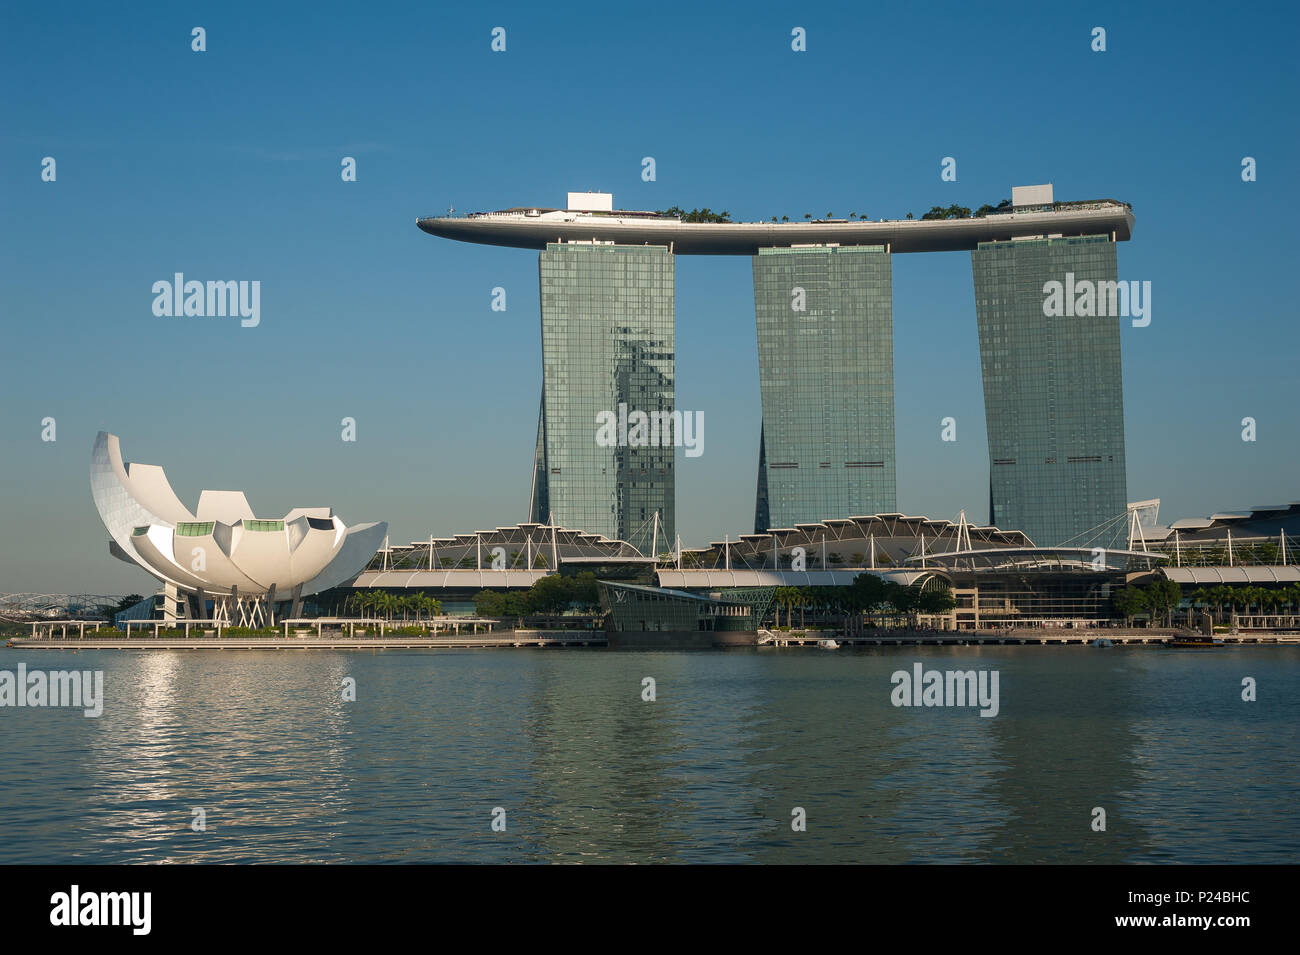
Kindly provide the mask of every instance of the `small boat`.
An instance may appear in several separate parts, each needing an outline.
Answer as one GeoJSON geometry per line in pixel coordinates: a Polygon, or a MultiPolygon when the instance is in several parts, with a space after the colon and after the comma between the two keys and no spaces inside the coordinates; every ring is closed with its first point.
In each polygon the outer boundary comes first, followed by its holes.
{"type": "Polygon", "coordinates": [[[1204,635],[1186,635],[1171,638],[1165,642],[1165,646],[1171,648],[1190,648],[1197,649],[1220,648],[1226,645],[1221,638],[1204,635]]]}
{"type": "Polygon", "coordinates": [[[1110,639],[1103,637],[1099,637],[1093,640],[1090,646],[1101,648],[1106,648],[1113,647],[1113,643],[1110,639]]]}
{"type": "Polygon", "coordinates": [[[823,649],[839,649],[840,645],[838,642],[833,639],[819,639],[817,642],[817,647],[823,649]]]}

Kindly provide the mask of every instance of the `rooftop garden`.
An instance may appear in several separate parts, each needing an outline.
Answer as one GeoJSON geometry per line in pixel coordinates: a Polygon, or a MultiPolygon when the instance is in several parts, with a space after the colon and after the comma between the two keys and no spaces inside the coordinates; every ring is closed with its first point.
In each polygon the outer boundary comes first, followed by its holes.
{"type": "MultiPolygon", "coordinates": [[[[694,208],[688,211],[677,205],[664,210],[656,210],[655,215],[677,218],[686,223],[733,223],[731,216],[727,210],[715,213],[709,208],[694,208]]],[[[934,206],[920,218],[926,220],[969,218],[973,215],[970,208],[955,204],[947,207],[934,206]]],[[[984,204],[973,212],[974,217],[983,217],[988,215],[1010,213],[1013,209],[1010,199],[1004,199],[996,206],[984,204]]],[[[853,211],[839,221],[872,221],[868,214],[853,211]]],[[[811,213],[804,213],[801,221],[836,221],[835,213],[828,211],[825,216],[815,220],[811,213]]],[[[769,223],[787,223],[792,221],[788,215],[770,216],[769,223]]],[[[915,218],[910,211],[905,218],[915,218]]]]}
{"type": "MultiPolygon", "coordinates": [[[[986,217],[994,215],[1010,214],[1017,211],[1010,198],[1004,198],[996,205],[984,204],[975,209],[958,204],[946,206],[933,206],[921,216],[921,220],[948,220],[986,217]]],[[[730,223],[734,221],[728,211],[715,212],[707,207],[687,210],[675,205],[663,210],[656,210],[653,214],[657,216],[675,218],[685,223],[730,223]]],[[[844,222],[855,221],[869,222],[874,221],[867,213],[852,211],[845,217],[837,218],[834,212],[829,211],[822,217],[816,218],[809,212],[792,220],[789,215],[771,216],[767,221],[771,223],[808,222],[824,223],[830,221],[844,222]]],[[[1089,200],[1070,202],[1056,202],[1051,204],[1051,209],[1055,211],[1115,204],[1131,209],[1131,205],[1113,200],[1089,200]]],[[[909,211],[903,219],[911,220],[916,217],[909,211]]],[[[1038,207],[1026,208],[1022,211],[1038,211],[1038,207]]],[[[607,215],[622,215],[627,213],[600,213],[607,215]]]]}
{"type": "Polygon", "coordinates": [[[694,208],[688,212],[680,207],[674,206],[662,211],[656,210],[657,215],[668,217],[676,217],[687,223],[732,223],[729,212],[725,210],[719,213],[715,213],[709,208],[698,209],[694,208]]]}

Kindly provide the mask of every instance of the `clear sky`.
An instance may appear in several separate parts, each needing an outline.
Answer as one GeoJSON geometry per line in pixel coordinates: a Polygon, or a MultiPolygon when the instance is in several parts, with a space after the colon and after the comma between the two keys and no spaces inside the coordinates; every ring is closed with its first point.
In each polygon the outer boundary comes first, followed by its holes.
{"type": "MultiPolygon", "coordinates": [[[[541,376],[537,253],[436,240],[415,228],[417,215],[563,203],[566,190],[610,190],[620,208],[711,207],[740,219],[854,213],[890,219],[938,205],[998,203],[1014,184],[1054,182],[1057,199],[1119,198],[1134,204],[1136,232],[1119,250],[1120,278],[1152,281],[1152,324],[1123,330],[1129,499],[1162,497],[1164,520],[1300,498],[1300,402],[1296,283],[1299,179],[1295,39],[1300,20],[1294,4],[727,4],[592,4],[88,4],[6,3],[0,28],[0,209],[6,226],[0,234],[0,592],[144,592],[152,579],[112,558],[87,485],[89,454],[98,429],[120,434],[126,459],[164,465],[181,499],[193,505],[201,488],[244,489],[260,516],[279,516],[291,506],[329,504],[348,522],[388,520],[395,543],[525,520],[541,376]],[[261,324],[245,329],[236,318],[156,318],[151,286],[178,271],[193,279],[261,281],[261,324]],[[357,182],[340,180],[342,157],[357,159],[357,182]],[[957,182],[941,182],[940,161],[957,159],[957,182]],[[341,441],[343,417],[357,419],[357,442],[341,441]],[[792,28],[806,28],[807,52],[791,50],[792,28]],[[1257,159],[1257,182],[1241,181],[1245,156],[1257,159]],[[507,289],[507,311],[490,310],[495,286],[507,289]],[[656,158],[657,181],[641,181],[644,156],[656,158]],[[194,26],[206,29],[206,52],[190,50],[194,26]],[[1257,419],[1257,441],[1240,439],[1245,416],[1257,419]],[[1091,51],[1095,26],[1106,28],[1106,52],[1091,51]],[[496,26],[506,28],[506,52],[489,48],[496,26]],[[41,441],[43,418],[56,419],[56,441],[41,441]],[[41,181],[45,156],[56,159],[56,181],[41,181]]],[[[988,461],[969,253],[899,255],[893,260],[899,509],[905,513],[987,520],[988,461]],[[942,417],[958,419],[958,441],[940,441],[942,417]]],[[[678,529],[686,546],[752,531],[760,411],[750,261],[743,256],[677,259],[677,407],[705,412],[705,454],[677,460],[678,529]]]]}

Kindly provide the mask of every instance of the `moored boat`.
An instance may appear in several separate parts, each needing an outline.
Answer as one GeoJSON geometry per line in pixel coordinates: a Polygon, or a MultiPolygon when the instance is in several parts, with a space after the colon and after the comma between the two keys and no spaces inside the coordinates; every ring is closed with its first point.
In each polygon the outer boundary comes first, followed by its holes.
{"type": "Polygon", "coordinates": [[[1165,642],[1165,646],[1171,648],[1191,648],[1196,649],[1217,648],[1225,646],[1224,641],[1220,638],[1207,635],[1185,635],[1171,638],[1165,642]]]}

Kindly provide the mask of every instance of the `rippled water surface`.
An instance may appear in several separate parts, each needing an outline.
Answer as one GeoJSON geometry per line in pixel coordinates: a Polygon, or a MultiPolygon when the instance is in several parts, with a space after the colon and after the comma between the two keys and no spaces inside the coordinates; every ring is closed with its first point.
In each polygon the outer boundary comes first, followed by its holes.
{"type": "Polygon", "coordinates": [[[537,861],[830,862],[1294,862],[1300,859],[1300,648],[1233,648],[1215,651],[1019,647],[649,653],[571,650],[324,652],[5,652],[0,669],[103,669],[106,704],[98,720],[67,709],[0,708],[0,862],[310,862],[537,861]],[[1001,712],[989,720],[973,709],[897,708],[890,703],[890,674],[918,660],[933,669],[997,669],[1001,712]],[[1258,682],[1258,702],[1241,701],[1242,678],[1258,682]],[[807,831],[791,831],[791,808],[806,809],[807,831]],[[641,701],[642,678],[656,680],[657,701],[641,701]],[[505,808],[507,831],[491,831],[493,808],[505,808]],[[1106,809],[1106,832],[1091,830],[1094,806],[1106,809]],[[357,701],[341,700],[344,678],[356,679],[357,701]],[[191,829],[195,807],[206,810],[206,832],[191,829]]]}

